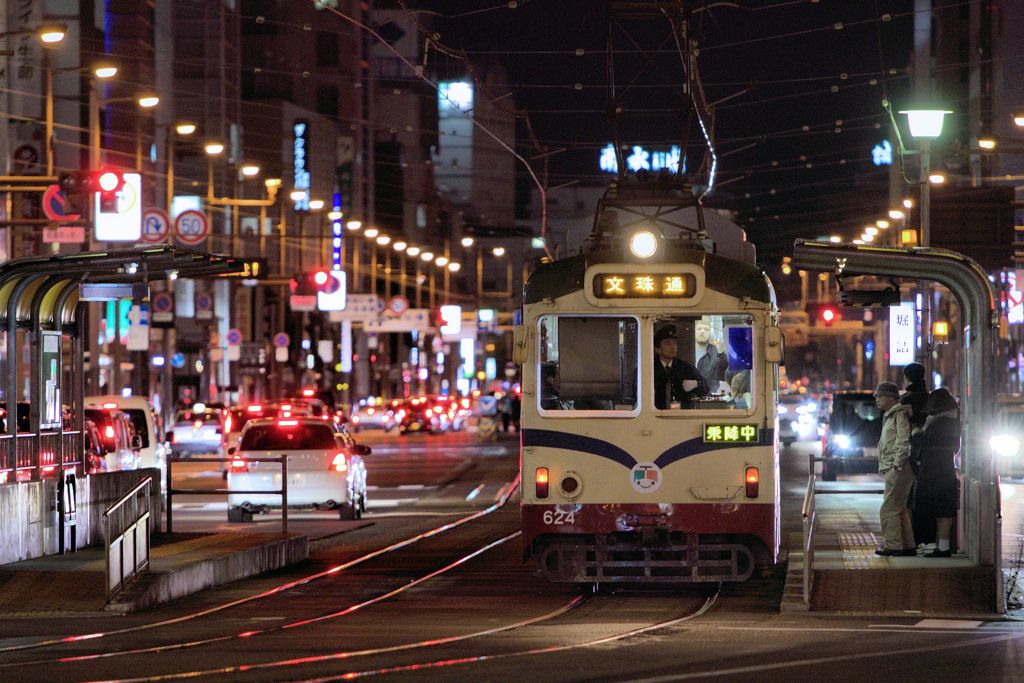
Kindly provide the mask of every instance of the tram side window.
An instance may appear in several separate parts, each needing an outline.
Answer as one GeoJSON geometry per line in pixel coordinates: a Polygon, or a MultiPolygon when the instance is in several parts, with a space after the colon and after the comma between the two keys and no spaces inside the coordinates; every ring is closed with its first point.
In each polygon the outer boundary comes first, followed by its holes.
{"type": "Polygon", "coordinates": [[[550,316],[541,317],[539,332],[539,407],[546,411],[598,410],[610,411],[632,411],[637,405],[638,322],[635,318],[619,317],[550,316]]]}
{"type": "Polygon", "coordinates": [[[733,409],[748,410],[753,407],[752,388],[754,379],[753,317],[743,314],[730,315],[676,316],[658,319],[654,324],[653,336],[655,340],[653,378],[655,407],[659,409],[733,409]]]}

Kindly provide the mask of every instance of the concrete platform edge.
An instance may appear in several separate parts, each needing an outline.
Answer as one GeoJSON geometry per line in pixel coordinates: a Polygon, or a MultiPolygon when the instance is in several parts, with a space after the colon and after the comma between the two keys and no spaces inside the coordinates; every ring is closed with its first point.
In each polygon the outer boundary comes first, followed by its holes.
{"type": "Polygon", "coordinates": [[[306,535],[292,535],[286,538],[275,539],[266,543],[214,558],[202,560],[184,567],[168,571],[150,571],[105,608],[109,611],[125,613],[141,610],[199,592],[203,590],[278,569],[307,559],[309,554],[309,541],[306,535]]]}

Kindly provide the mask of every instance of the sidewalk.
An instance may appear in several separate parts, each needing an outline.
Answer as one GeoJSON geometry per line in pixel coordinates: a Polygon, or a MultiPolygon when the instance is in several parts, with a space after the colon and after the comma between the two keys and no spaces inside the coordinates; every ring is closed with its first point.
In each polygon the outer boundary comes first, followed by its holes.
{"type": "Polygon", "coordinates": [[[23,616],[39,616],[46,613],[124,613],[143,609],[209,588],[277,569],[307,559],[309,552],[309,541],[306,535],[294,534],[240,533],[177,534],[152,536],[150,570],[114,599],[112,605],[105,605],[105,556],[103,547],[89,547],[67,556],[51,555],[0,566],[0,618],[23,616]]]}

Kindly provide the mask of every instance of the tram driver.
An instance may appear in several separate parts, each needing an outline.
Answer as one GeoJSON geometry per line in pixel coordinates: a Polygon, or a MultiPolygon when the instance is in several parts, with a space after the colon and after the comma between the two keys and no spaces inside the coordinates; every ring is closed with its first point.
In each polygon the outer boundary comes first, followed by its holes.
{"type": "Polygon", "coordinates": [[[660,409],[692,408],[694,399],[708,395],[710,391],[709,385],[699,370],[691,364],[677,357],[678,349],[678,339],[675,325],[666,325],[657,330],[654,337],[656,356],[653,368],[654,372],[655,408],[660,409]]]}

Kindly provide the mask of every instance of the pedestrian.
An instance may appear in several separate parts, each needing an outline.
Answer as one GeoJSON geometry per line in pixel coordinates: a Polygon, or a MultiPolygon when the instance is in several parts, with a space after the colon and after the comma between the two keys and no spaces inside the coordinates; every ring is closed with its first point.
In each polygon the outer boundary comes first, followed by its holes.
{"type": "Polygon", "coordinates": [[[929,393],[926,406],[927,417],[923,426],[912,430],[911,443],[920,457],[915,500],[915,516],[930,524],[927,529],[936,540],[936,549],[923,555],[930,558],[951,556],[951,530],[958,499],[958,481],[954,458],[960,447],[961,429],[958,404],[950,392],[943,387],[929,393]]]}
{"type": "Polygon", "coordinates": [[[678,339],[675,325],[666,325],[655,332],[654,341],[656,353],[653,372],[655,394],[654,399],[656,409],[693,408],[693,399],[710,393],[709,385],[696,367],[675,356],[678,352],[678,339]]]}
{"type": "Polygon", "coordinates": [[[879,472],[885,477],[883,501],[879,512],[881,529],[884,541],[883,547],[876,550],[876,554],[882,556],[917,556],[909,511],[907,507],[908,498],[914,479],[912,470],[909,464],[909,444],[911,429],[910,421],[911,407],[899,404],[899,390],[897,384],[890,382],[881,382],[876,388],[874,395],[877,406],[882,413],[882,428],[878,446],[879,472]]]}
{"type": "Polygon", "coordinates": [[[508,433],[511,420],[511,401],[507,393],[499,402],[499,407],[501,415],[502,429],[504,433],[508,433]]]}
{"type": "Polygon", "coordinates": [[[520,431],[521,409],[521,398],[517,392],[513,392],[511,400],[511,422],[517,433],[520,431]]]}
{"type": "MultiPolygon", "coordinates": [[[[905,380],[905,391],[899,400],[901,404],[908,405],[913,409],[910,418],[912,429],[922,427],[927,417],[926,406],[928,398],[928,392],[925,381],[926,372],[924,366],[918,363],[908,363],[903,370],[903,376],[905,380]]],[[[912,486],[908,501],[915,540],[920,544],[934,542],[934,522],[916,512],[915,502],[916,496],[912,486]]],[[[911,466],[916,477],[920,458],[916,447],[912,442],[910,456],[911,466]]]]}

